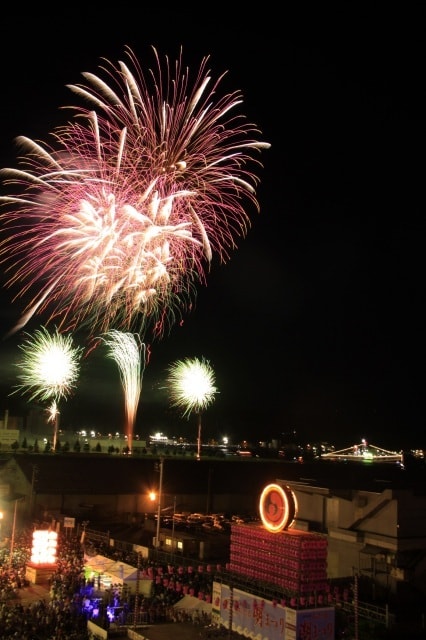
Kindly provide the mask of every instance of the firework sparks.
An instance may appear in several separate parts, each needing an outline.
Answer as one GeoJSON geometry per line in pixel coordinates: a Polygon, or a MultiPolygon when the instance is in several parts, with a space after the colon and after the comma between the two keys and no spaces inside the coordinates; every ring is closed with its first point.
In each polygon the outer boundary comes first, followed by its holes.
{"type": "Polygon", "coordinates": [[[131,452],[132,448],[134,425],[142,387],[142,381],[145,364],[146,346],[140,342],[139,336],[131,333],[114,330],[110,330],[101,338],[108,348],[108,357],[114,360],[117,364],[119,370],[125,398],[125,413],[126,417],[125,434],[127,437],[127,445],[131,452]]]}
{"type": "Polygon", "coordinates": [[[197,358],[189,359],[179,360],[169,366],[168,373],[167,382],[170,392],[171,402],[172,406],[183,409],[183,415],[189,417],[192,412],[196,412],[198,416],[197,457],[198,461],[201,456],[201,412],[207,408],[213,401],[218,391],[215,385],[215,375],[209,361],[203,358],[201,360],[197,358]]]}
{"type": "Polygon", "coordinates": [[[54,430],[53,449],[56,450],[56,444],[59,416],[58,403],[60,399],[66,399],[70,394],[76,385],[80,370],[80,362],[83,348],[74,346],[72,335],[63,335],[57,330],[51,335],[45,326],[35,331],[33,335],[25,334],[26,339],[19,347],[22,352],[22,358],[17,362],[17,366],[20,371],[17,378],[21,381],[16,387],[13,393],[20,391],[29,394],[31,400],[51,401],[49,412],[49,418],[54,424],[54,430]]]}
{"type": "Polygon", "coordinates": [[[203,59],[193,83],[180,55],[173,67],[167,56],[163,63],[154,48],[155,68],[144,74],[132,50],[125,49],[130,62],[106,62],[101,69],[107,80],[91,73],[82,73],[86,83],[68,87],[91,107],[72,107],[76,120],[54,130],[52,146],[22,137],[18,139],[23,148],[19,169],[3,169],[5,184],[19,191],[0,198],[5,208],[0,219],[7,234],[0,244],[0,264],[6,265],[9,276],[6,286],[20,289],[13,301],[28,294],[31,298],[17,327],[23,327],[32,315],[45,313],[61,327],[87,326],[91,334],[108,332],[111,326],[144,334],[149,326],[155,337],[161,337],[194,301],[197,283],[205,284],[213,254],[225,263],[252,223],[244,205],[260,210],[255,191],[259,181],[255,171],[260,166],[259,153],[271,145],[258,140],[259,128],[234,111],[243,100],[239,91],[217,97],[223,75],[213,82],[208,67],[209,56],[203,59]]]}
{"type": "Polygon", "coordinates": [[[22,357],[16,365],[20,371],[18,375],[19,382],[14,392],[20,391],[28,393],[31,401],[37,399],[42,401],[63,399],[68,396],[76,385],[80,369],[80,363],[82,348],[74,346],[72,336],[62,334],[57,330],[51,335],[45,326],[40,329],[35,331],[33,335],[25,334],[26,340],[18,346],[22,352],[22,357]]]}

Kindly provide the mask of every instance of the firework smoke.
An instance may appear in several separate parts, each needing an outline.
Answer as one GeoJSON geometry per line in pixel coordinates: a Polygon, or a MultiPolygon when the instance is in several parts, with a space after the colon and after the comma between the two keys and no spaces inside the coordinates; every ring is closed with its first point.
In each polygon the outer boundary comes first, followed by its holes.
{"type": "Polygon", "coordinates": [[[117,66],[106,60],[100,69],[105,77],[83,72],[85,84],[68,85],[89,107],[71,107],[76,118],[53,131],[51,145],[20,137],[18,141],[23,149],[19,169],[3,169],[4,183],[13,192],[0,198],[4,208],[0,218],[5,236],[0,243],[0,263],[6,267],[8,278],[6,286],[19,288],[14,300],[25,297],[24,315],[12,332],[25,325],[33,315],[44,313],[61,328],[87,327],[91,335],[111,329],[134,330],[144,336],[149,326],[154,337],[161,337],[194,301],[197,283],[204,284],[213,256],[226,263],[239,237],[245,237],[251,222],[245,206],[259,210],[255,191],[259,181],[255,172],[260,166],[259,153],[270,145],[258,140],[259,130],[236,111],[243,99],[239,91],[219,96],[219,86],[224,74],[214,81],[207,66],[210,57],[204,58],[194,78],[183,64],[182,53],[173,66],[167,57],[162,63],[154,48],[155,67],[144,73],[132,50],[126,48],[127,63],[119,61],[117,66]]]}
{"type": "Polygon", "coordinates": [[[142,387],[142,381],[145,364],[145,359],[146,349],[144,344],[140,342],[139,336],[115,330],[111,330],[101,338],[108,348],[108,357],[115,361],[119,369],[125,400],[125,413],[126,417],[125,434],[127,437],[127,446],[132,452],[134,425],[142,387]]]}

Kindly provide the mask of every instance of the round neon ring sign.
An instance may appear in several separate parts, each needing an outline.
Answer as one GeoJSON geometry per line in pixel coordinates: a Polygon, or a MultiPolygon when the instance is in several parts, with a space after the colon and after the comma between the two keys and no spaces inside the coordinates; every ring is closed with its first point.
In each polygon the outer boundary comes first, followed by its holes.
{"type": "Polygon", "coordinates": [[[272,532],[278,532],[291,527],[294,523],[297,513],[297,501],[293,491],[287,486],[283,487],[277,484],[269,484],[263,490],[260,497],[259,506],[260,517],[265,528],[272,532]]]}

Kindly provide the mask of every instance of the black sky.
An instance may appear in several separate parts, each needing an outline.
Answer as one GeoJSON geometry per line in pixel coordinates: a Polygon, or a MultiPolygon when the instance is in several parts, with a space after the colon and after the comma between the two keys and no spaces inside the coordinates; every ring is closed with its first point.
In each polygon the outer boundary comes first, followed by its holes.
{"type": "MultiPolygon", "coordinates": [[[[214,367],[220,395],[202,419],[206,435],[229,435],[234,439],[270,439],[295,430],[301,441],[328,441],[344,447],[366,438],[375,445],[392,448],[425,447],[425,415],[423,398],[424,334],[425,82],[426,43],[423,32],[425,12],[384,14],[337,12],[278,16],[275,3],[261,3],[254,13],[246,14],[212,5],[209,10],[146,8],[135,14],[134,3],[122,2],[112,13],[98,2],[83,11],[61,11],[61,16],[14,9],[4,18],[0,52],[2,83],[0,146],[0,166],[16,166],[16,135],[47,140],[50,131],[69,116],[59,108],[74,101],[66,84],[79,82],[83,71],[97,72],[101,56],[117,62],[127,44],[152,65],[151,46],[175,59],[182,45],[185,61],[197,68],[203,56],[211,55],[211,67],[216,77],[226,70],[230,90],[242,89],[245,115],[258,125],[272,149],[263,153],[258,194],[261,212],[252,216],[252,228],[226,265],[214,264],[206,287],[199,289],[195,309],[160,342],[153,344],[145,374],[136,430],[143,435],[157,428],[171,435],[193,431],[194,425],[171,413],[163,386],[166,367],[177,358],[206,356],[214,367]]],[[[110,430],[120,423],[124,406],[117,369],[98,352],[84,363],[79,387],[62,410],[64,424],[110,430]]],[[[0,343],[0,412],[26,402],[9,394],[15,382],[13,364],[18,336],[0,343]]],[[[10,291],[2,289],[1,334],[5,334],[20,316],[19,305],[11,305],[10,291]]]]}

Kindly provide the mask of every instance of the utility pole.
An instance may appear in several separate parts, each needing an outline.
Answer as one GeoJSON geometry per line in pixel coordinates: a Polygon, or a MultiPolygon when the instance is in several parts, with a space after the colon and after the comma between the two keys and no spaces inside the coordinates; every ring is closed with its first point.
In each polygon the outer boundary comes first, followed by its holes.
{"type": "Polygon", "coordinates": [[[359,636],[358,637],[359,625],[359,594],[358,575],[356,572],[354,578],[355,579],[354,586],[354,616],[355,630],[354,640],[358,640],[359,636]]]}
{"type": "Polygon", "coordinates": [[[135,630],[138,623],[139,612],[140,606],[139,607],[140,595],[140,582],[141,560],[140,562],[141,556],[140,552],[138,552],[137,557],[137,567],[136,590],[135,596],[134,613],[134,622],[133,626],[135,630]]]}
{"type": "Polygon", "coordinates": [[[30,517],[33,518],[35,514],[35,487],[37,479],[38,471],[39,471],[38,466],[34,464],[32,467],[31,488],[30,501],[29,509],[30,511],[30,517]]]}
{"type": "Polygon", "coordinates": [[[233,590],[233,585],[231,584],[229,588],[230,589],[229,606],[229,623],[228,636],[230,640],[232,637],[233,615],[233,599],[234,595],[233,590]]]}
{"type": "Polygon", "coordinates": [[[18,497],[20,498],[15,498],[14,503],[14,511],[12,529],[10,545],[9,562],[9,567],[12,567],[13,556],[15,537],[16,528],[17,512],[17,506],[19,501],[23,499],[23,497],[18,497]]]}
{"type": "Polygon", "coordinates": [[[160,546],[160,538],[159,540],[160,532],[161,511],[162,495],[163,473],[164,458],[160,457],[159,467],[160,477],[159,483],[158,502],[157,520],[156,537],[156,546],[157,550],[160,546]]]}
{"type": "Polygon", "coordinates": [[[175,527],[175,523],[176,503],[176,496],[174,496],[173,509],[172,531],[172,545],[171,543],[172,554],[174,554],[174,541],[175,527]]]}

